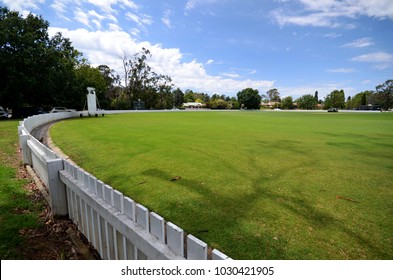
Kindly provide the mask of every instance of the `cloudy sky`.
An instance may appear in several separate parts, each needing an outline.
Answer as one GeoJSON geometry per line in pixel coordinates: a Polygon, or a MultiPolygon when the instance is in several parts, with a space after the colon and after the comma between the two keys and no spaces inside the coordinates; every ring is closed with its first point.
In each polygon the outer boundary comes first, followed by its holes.
{"type": "Polygon", "coordinates": [[[246,87],[257,88],[261,94],[272,88],[277,88],[283,97],[289,95],[296,98],[304,94],[313,94],[318,89],[320,98],[336,89],[344,89],[346,96],[353,95],[364,90],[374,90],[375,86],[393,78],[393,0],[188,0],[47,0],[0,0],[0,5],[25,13],[31,12],[41,16],[50,22],[50,35],[59,32],[71,39],[74,47],[83,53],[93,66],[105,64],[121,73],[123,56],[130,56],[145,47],[153,53],[150,64],[157,73],[170,75],[176,85],[183,90],[190,89],[211,94],[216,93],[232,96],[246,87]]]}

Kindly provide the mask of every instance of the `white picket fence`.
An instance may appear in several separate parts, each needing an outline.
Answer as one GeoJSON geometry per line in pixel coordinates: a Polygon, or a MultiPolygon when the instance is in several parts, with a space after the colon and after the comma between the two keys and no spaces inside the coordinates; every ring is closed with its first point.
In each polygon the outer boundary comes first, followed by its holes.
{"type": "MultiPolygon", "coordinates": [[[[149,210],[96,178],[79,167],[68,162],[49,149],[36,139],[30,135],[31,131],[40,125],[57,120],[75,117],[79,117],[80,112],[47,114],[30,117],[21,122],[18,130],[24,163],[32,166],[49,190],[51,211],[55,215],[68,215],[99,253],[102,259],[114,260],[121,259],[149,259],[156,260],[161,259],[180,260],[184,259],[193,260],[223,260],[230,258],[216,249],[211,250],[206,243],[191,235],[187,235],[182,229],[170,222],[166,222],[161,216],[149,210]]],[[[106,114],[119,112],[105,112],[106,114]]]]}

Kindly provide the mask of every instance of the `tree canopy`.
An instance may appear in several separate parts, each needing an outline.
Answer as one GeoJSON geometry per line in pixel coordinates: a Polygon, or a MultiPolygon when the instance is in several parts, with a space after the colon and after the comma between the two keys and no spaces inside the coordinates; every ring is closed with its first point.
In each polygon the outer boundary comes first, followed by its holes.
{"type": "Polygon", "coordinates": [[[280,96],[280,95],[279,91],[275,88],[268,90],[267,93],[268,99],[272,102],[279,102],[281,101],[280,96]]]}
{"type": "Polygon", "coordinates": [[[380,100],[384,103],[381,104],[383,109],[386,110],[387,110],[393,107],[393,79],[389,79],[391,80],[387,80],[385,83],[378,85],[376,88],[376,92],[378,96],[382,99],[380,100]]]}
{"type": "Polygon", "coordinates": [[[297,104],[299,109],[311,110],[316,109],[317,103],[318,103],[314,95],[310,94],[306,94],[297,99],[297,104]]]}
{"type": "Polygon", "coordinates": [[[345,97],[344,90],[335,90],[328,94],[325,99],[325,103],[324,107],[327,109],[328,108],[337,108],[341,109],[345,108],[345,97]]]}
{"type": "Polygon", "coordinates": [[[72,104],[76,93],[75,85],[72,81],[76,80],[75,68],[83,64],[84,61],[80,52],[73,48],[69,39],[65,38],[59,33],[50,38],[48,34],[49,23],[39,16],[29,14],[24,18],[18,12],[10,11],[6,8],[0,8],[0,81],[1,85],[0,92],[0,103],[7,107],[36,106],[44,107],[64,105],[65,106],[72,104]]]}
{"type": "Polygon", "coordinates": [[[257,89],[247,88],[237,93],[238,102],[242,108],[253,109],[259,109],[261,104],[261,95],[260,97],[259,92],[257,89]]]}

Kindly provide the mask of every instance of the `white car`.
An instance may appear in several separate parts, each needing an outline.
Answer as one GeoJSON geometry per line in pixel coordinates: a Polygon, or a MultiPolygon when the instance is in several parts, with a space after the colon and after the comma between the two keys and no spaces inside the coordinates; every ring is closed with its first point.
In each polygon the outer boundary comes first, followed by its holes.
{"type": "Polygon", "coordinates": [[[67,109],[64,107],[55,107],[49,112],[52,113],[65,112],[69,112],[72,110],[67,109]]]}
{"type": "Polygon", "coordinates": [[[4,119],[2,118],[8,119],[9,117],[8,112],[5,110],[4,109],[1,105],[0,107],[0,119],[4,119]]]}

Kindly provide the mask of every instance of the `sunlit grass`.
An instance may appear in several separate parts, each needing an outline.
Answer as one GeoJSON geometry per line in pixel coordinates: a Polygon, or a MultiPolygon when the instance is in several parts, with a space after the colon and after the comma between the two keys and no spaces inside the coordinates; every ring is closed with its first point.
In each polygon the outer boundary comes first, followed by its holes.
{"type": "Polygon", "coordinates": [[[186,112],[109,115],[102,118],[73,119],[58,124],[50,131],[55,142],[80,165],[99,178],[170,221],[234,258],[247,259],[391,259],[393,255],[393,133],[393,114],[259,112],[186,112]],[[177,176],[181,176],[180,180],[170,181],[177,176]]]}
{"type": "Polygon", "coordinates": [[[22,229],[35,228],[39,226],[38,217],[39,217],[41,204],[32,205],[28,192],[22,187],[28,182],[26,180],[18,179],[16,175],[19,162],[16,154],[18,142],[17,129],[18,121],[10,121],[0,121],[0,259],[19,259],[24,257],[20,253],[20,249],[24,246],[25,238],[19,234],[22,229]]]}

